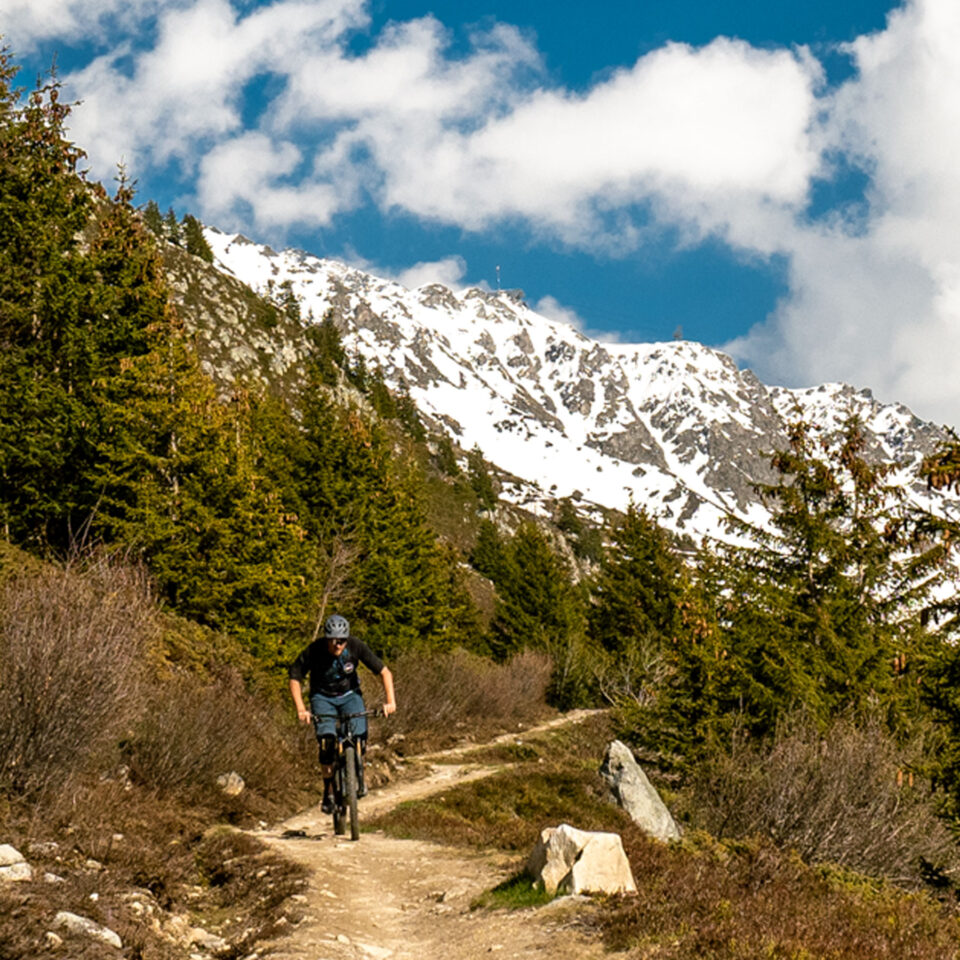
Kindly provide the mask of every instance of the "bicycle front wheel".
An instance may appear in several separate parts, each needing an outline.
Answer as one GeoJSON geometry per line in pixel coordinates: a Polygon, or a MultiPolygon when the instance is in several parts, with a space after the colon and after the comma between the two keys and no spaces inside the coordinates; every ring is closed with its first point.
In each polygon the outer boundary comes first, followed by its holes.
{"type": "Polygon", "coordinates": [[[344,799],[349,815],[351,841],[359,840],[358,803],[358,784],[356,748],[350,745],[345,748],[344,754],[345,768],[345,788],[344,799]]]}

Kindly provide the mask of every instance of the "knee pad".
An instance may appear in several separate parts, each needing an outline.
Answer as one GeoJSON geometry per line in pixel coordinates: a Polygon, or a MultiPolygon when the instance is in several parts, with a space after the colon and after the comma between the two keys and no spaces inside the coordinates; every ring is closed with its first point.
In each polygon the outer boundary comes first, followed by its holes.
{"type": "Polygon", "coordinates": [[[335,762],[336,754],[336,738],[332,735],[324,735],[319,740],[319,763],[326,765],[331,765],[335,762]]]}

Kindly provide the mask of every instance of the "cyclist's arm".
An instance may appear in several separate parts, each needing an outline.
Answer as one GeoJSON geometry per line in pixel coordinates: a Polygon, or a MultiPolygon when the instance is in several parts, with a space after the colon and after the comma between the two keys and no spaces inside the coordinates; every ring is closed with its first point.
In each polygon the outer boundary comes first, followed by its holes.
{"type": "Polygon", "coordinates": [[[310,721],[311,717],[310,711],[306,706],[303,699],[302,684],[300,680],[291,678],[289,682],[289,688],[297,712],[298,720],[305,723],[310,721]]]}
{"type": "Polygon", "coordinates": [[[388,716],[396,711],[396,703],[393,677],[391,672],[385,665],[380,673],[380,677],[383,684],[385,700],[383,707],[384,716],[388,716]]]}

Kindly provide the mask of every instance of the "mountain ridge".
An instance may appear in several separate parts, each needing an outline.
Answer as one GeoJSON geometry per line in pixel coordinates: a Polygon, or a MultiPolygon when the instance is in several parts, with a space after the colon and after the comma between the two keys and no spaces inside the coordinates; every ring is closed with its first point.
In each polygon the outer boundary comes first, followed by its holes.
{"type": "MultiPolygon", "coordinates": [[[[930,493],[916,477],[920,461],[948,439],[947,430],[919,419],[903,404],[881,404],[869,392],[838,383],[805,388],[768,387],[722,352],[691,341],[628,344],[596,342],[568,324],[546,318],[527,307],[520,291],[491,291],[472,286],[457,292],[437,282],[411,290],[343,263],[292,250],[278,252],[243,236],[205,229],[218,269],[262,293],[288,283],[305,316],[333,316],[347,349],[378,368],[389,387],[410,394],[424,418],[467,450],[477,445],[491,462],[516,481],[503,483],[502,497],[535,513],[547,514],[556,498],[571,497],[585,510],[624,509],[631,501],[644,506],[667,528],[694,539],[728,537],[722,520],[729,513],[749,523],[764,525],[768,517],[753,487],[772,478],[768,454],[786,445],[786,424],[799,416],[813,421],[830,434],[852,413],[861,417],[871,457],[897,465],[893,477],[919,505],[944,509],[956,497],[930,493]]],[[[296,346],[287,342],[287,374],[295,374],[296,346]]]]}

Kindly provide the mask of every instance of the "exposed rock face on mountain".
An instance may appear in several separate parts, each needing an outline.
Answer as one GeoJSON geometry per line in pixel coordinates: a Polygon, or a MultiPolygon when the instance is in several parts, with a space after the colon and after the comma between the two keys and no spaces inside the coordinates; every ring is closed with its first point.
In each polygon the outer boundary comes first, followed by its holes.
{"type": "MultiPolygon", "coordinates": [[[[362,354],[395,387],[408,390],[423,414],[467,450],[478,444],[488,459],[519,481],[503,490],[505,497],[534,510],[553,497],[571,496],[585,505],[624,508],[631,500],[646,507],[668,527],[696,538],[722,534],[722,519],[728,512],[760,524],[766,516],[752,485],[771,478],[768,453],[786,444],[784,424],[800,415],[835,430],[851,412],[861,416],[873,456],[898,463],[898,478],[919,501],[929,496],[915,474],[920,460],[946,438],[942,430],[913,416],[904,406],[878,404],[869,393],[836,383],[804,390],[767,387],[724,354],[690,341],[630,345],[598,343],[568,325],[550,320],[527,308],[519,291],[492,292],[476,288],[456,292],[436,283],[411,290],[340,263],[293,251],[279,253],[244,238],[206,231],[220,270],[260,291],[289,281],[306,315],[335,317],[348,350],[362,354]]],[[[275,330],[267,343],[253,345],[250,357],[219,333],[220,354],[282,367],[284,376],[296,375],[297,345],[278,343],[275,330]]]]}

